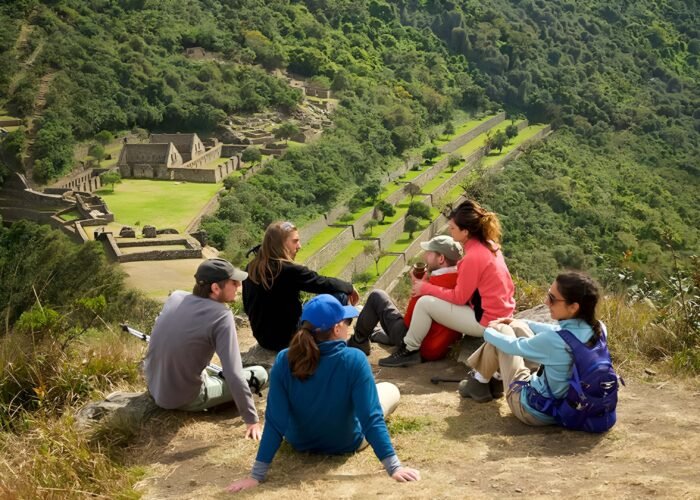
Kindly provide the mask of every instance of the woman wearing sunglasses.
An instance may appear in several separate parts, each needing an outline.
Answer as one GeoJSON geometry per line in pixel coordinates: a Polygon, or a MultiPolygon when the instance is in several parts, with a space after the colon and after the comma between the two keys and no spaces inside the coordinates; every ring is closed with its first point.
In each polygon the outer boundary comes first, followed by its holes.
{"type": "Polygon", "coordinates": [[[598,288],[590,277],[578,271],[568,271],[558,275],[548,290],[545,300],[555,324],[550,324],[507,318],[494,321],[485,331],[484,337],[485,343],[467,360],[467,364],[474,369],[460,384],[460,394],[480,402],[491,401],[488,386],[481,381],[489,380],[496,371],[500,372],[507,391],[506,399],[515,417],[527,424],[535,426],[550,425],[556,423],[554,418],[533,408],[528,396],[533,390],[538,394],[560,398],[567,392],[572,371],[573,358],[566,341],[557,332],[565,329],[582,343],[594,344],[604,335],[602,323],[597,320],[595,311],[599,296],[598,288]],[[523,359],[542,365],[539,372],[533,375],[523,359]]]}
{"type": "Polygon", "coordinates": [[[289,346],[291,340],[298,326],[302,308],[300,295],[302,291],[317,294],[325,293],[334,295],[343,303],[358,304],[359,295],[351,283],[339,279],[323,276],[293,261],[301,247],[299,232],[291,222],[273,222],[266,230],[262,245],[257,249],[254,257],[246,269],[249,275],[243,286],[243,299],[244,309],[250,320],[253,334],[259,345],[268,350],[279,351],[289,346]]]}
{"type": "Polygon", "coordinates": [[[227,490],[233,492],[254,487],[264,480],[271,463],[284,438],[297,451],[334,455],[350,453],[364,449],[368,442],[389,475],[398,482],[414,481],[420,478],[419,471],[402,466],[393,448],[384,419],[399,403],[399,389],[394,385],[386,382],[375,384],[369,362],[361,351],[347,346],[348,329],[352,319],[360,313],[352,306],[343,306],[335,297],[323,294],[313,298],[303,306],[301,329],[295,334],[289,348],[279,353],[271,371],[264,430],[257,456],[250,476],[232,483],[227,490]]]}

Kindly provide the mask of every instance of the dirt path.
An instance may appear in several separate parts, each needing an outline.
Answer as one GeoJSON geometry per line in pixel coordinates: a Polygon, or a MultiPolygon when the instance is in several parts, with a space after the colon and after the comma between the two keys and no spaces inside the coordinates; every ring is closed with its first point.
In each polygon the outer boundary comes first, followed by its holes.
{"type": "MultiPolygon", "coordinates": [[[[432,385],[428,379],[435,374],[460,376],[466,371],[454,360],[426,363],[412,369],[379,368],[376,361],[386,353],[375,345],[370,359],[377,379],[397,383],[403,396],[390,424],[397,453],[404,463],[420,469],[423,478],[419,483],[397,484],[388,478],[370,448],[349,457],[323,457],[299,454],[284,446],[277,455],[266,483],[239,496],[246,498],[387,498],[418,498],[589,497],[593,494],[617,498],[700,498],[700,476],[696,458],[700,445],[700,392],[680,387],[672,380],[642,381],[642,374],[626,373],[627,387],[622,391],[617,426],[605,435],[593,435],[552,428],[537,429],[525,427],[512,417],[504,400],[481,405],[458,397],[455,384],[432,385]]],[[[137,486],[146,498],[222,498],[226,484],[248,473],[258,446],[249,440],[243,440],[244,426],[232,408],[194,417],[170,412],[150,425],[148,444],[136,450],[137,462],[147,467],[147,477],[137,486]]],[[[249,330],[238,331],[244,348],[252,344],[249,330]]],[[[256,399],[262,416],[265,399],[256,399]]]]}

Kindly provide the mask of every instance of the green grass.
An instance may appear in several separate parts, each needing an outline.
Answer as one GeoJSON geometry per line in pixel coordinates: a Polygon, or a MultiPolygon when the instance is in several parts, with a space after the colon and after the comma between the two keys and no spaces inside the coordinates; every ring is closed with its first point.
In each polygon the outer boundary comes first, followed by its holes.
{"type": "Polygon", "coordinates": [[[353,240],[341,251],[336,255],[332,262],[325,266],[320,272],[320,274],[328,276],[337,276],[349,265],[352,260],[362,253],[365,245],[370,242],[363,240],[353,240]]]}
{"type": "Polygon", "coordinates": [[[189,223],[215,194],[221,188],[221,184],[175,182],[170,181],[132,179],[127,179],[116,185],[114,194],[109,190],[102,190],[97,193],[104,198],[109,208],[115,215],[116,222],[134,227],[138,221],[141,226],[148,224],[161,228],[173,228],[183,232],[189,223]]]}
{"type": "Polygon", "coordinates": [[[547,126],[543,124],[534,124],[536,125],[531,125],[521,130],[511,143],[503,148],[502,152],[498,153],[493,151],[485,158],[484,163],[485,166],[491,165],[499,160],[504,156],[521,144],[532,137],[547,126]]]}
{"type": "MultiPolygon", "coordinates": [[[[476,151],[483,146],[486,138],[486,133],[482,133],[461,147],[455,150],[453,154],[461,156],[464,158],[476,151]]],[[[506,128],[510,125],[510,121],[503,121],[498,125],[490,129],[492,135],[501,130],[505,131],[506,128]]],[[[519,140],[520,134],[515,138],[519,140]]],[[[516,121],[516,126],[521,121],[516,121]]]]}
{"type": "Polygon", "coordinates": [[[67,221],[71,221],[80,219],[81,216],[77,210],[71,210],[69,211],[64,213],[59,216],[62,220],[67,221]]]}
{"type": "Polygon", "coordinates": [[[422,191],[425,193],[430,193],[445,182],[445,181],[453,176],[458,170],[452,173],[448,172],[447,170],[443,170],[437,175],[427,183],[423,186],[422,191]]]}
{"type": "Polygon", "coordinates": [[[387,427],[391,436],[394,436],[398,434],[411,433],[418,432],[431,425],[432,421],[429,417],[404,417],[396,415],[392,415],[387,420],[387,427]]]}
{"type": "Polygon", "coordinates": [[[309,257],[318,251],[343,231],[345,227],[328,226],[315,235],[307,242],[302,242],[302,248],[298,253],[295,260],[300,263],[302,263],[309,257]]]}
{"type": "Polygon", "coordinates": [[[462,121],[458,119],[455,124],[455,133],[449,136],[442,136],[433,142],[439,147],[448,143],[452,140],[494,117],[496,115],[489,115],[481,119],[471,119],[468,117],[464,117],[462,121]]]}

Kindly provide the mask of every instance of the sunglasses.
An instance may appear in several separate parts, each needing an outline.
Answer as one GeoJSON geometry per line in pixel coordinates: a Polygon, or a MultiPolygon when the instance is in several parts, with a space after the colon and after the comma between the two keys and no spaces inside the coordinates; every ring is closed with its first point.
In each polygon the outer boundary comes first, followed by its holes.
{"type": "Polygon", "coordinates": [[[556,298],[551,292],[547,292],[546,299],[546,301],[553,304],[560,301],[565,301],[565,299],[561,298],[556,298]]]}
{"type": "Polygon", "coordinates": [[[281,224],[280,227],[283,231],[291,231],[296,229],[296,228],[292,222],[286,221],[281,224]]]}
{"type": "Polygon", "coordinates": [[[343,320],[344,323],[349,326],[352,324],[353,320],[353,318],[347,318],[343,320]]]}

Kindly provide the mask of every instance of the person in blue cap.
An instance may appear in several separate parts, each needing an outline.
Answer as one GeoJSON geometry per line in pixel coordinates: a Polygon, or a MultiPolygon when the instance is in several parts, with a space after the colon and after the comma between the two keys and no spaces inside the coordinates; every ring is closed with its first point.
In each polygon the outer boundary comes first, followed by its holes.
{"type": "Polygon", "coordinates": [[[343,306],[333,295],[321,294],[308,301],[302,309],[301,326],[291,341],[290,346],[279,353],[271,371],[263,435],[256,459],[249,477],[235,481],[226,490],[234,492],[254,487],[264,480],[271,463],[284,437],[296,451],[326,454],[343,454],[358,451],[370,445],[390,476],[400,482],[420,480],[420,471],[402,466],[393,448],[384,418],[396,409],[400,396],[397,386],[386,382],[375,384],[369,362],[361,351],[347,346],[348,328],[352,321],[360,312],[352,306],[343,306]]]}

